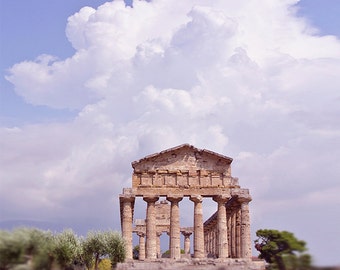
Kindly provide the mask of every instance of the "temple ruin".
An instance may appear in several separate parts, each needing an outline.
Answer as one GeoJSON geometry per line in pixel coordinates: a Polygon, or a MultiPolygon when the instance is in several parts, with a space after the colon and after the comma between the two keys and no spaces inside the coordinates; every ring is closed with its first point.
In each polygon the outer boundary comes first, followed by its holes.
{"type": "Polygon", "coordinates": [[[119,197],[120,203],[122,235],[126,243],[126,261],[132,260],[133,256],[132,252],[133,232],[139,236],[139,260],[151,262],[160,258],[160,243],[159,236],[165,232],[169,235],[169,243],[170,259],[177,260],[181,259],[181,246],[180,237],[182,233],[185,239],[184,244],[185,256],[195,259],[213,258],[220,259],[233,259],[252,260],[249,211],[249,203],[251,199],[248,189],[241,188],[237,178],[231,176],[231,168],[232,158],[204,149],[198,149],[191,145],[185,144],[154,154],[150,155],[132,163],[133,170],[132,179],[132,188],[124,188],[119,197]],[[193,227],[181,228],[180,223],[180,201],[187,196],[194,206],[193,221],[193,227]],[[135,200],[136,197],[141,197],[146,203],[146,218],[133,221],[135,200]],[[204,222],[202,204],[203,198],[211,198],[216,204],[217,211],[204,222]],[[193,237],[193,245],[191,249],[190,237],[191,233],[193,237]],[[194,254],[189,254],[192,248],[194,254]]]}

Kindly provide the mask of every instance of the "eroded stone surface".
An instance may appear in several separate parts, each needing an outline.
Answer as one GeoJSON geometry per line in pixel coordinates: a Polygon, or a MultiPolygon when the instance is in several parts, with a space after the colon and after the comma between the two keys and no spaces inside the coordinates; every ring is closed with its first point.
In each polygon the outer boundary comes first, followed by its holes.
{"type": "Polygon", "coordinates": [[[141,262],[139,261],[132,261],[124,263],[117,264],[117,270],[146,270],[144,269],[153,270],[212,270],[265,270],[265,262],[257,260],[253,261],[238,259],[227,259],[223,260],[209,259],[183,259],[175,261],[168,259],[161,259],[163,260],[141,262]]]}

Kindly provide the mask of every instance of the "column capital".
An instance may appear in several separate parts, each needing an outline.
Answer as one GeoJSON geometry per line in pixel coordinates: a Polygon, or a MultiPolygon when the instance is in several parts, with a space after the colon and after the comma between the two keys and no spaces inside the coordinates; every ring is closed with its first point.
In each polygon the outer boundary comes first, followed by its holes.
{"type": "Polygon", "coordinates": [[[243,204],[244,203],[249,203],[252,199],[250,195],[249,196],[243,197],[238,197],[238,201],[243,204]]]}
{"type": "Polygon", "coordinates": [[[220,202],[225,203],[232,197],[228,194],[222,194],[224,195],[219,195],[213,196],[213,200],[216,202],[220,202]]]}
{"type": "Polygon", "coordinates": [[[182,235],[185,237],[190,237],[190,234],[191,236],[193,232],[191,231],[181,231],[182,235]]]}
{"type": "Polygon", "coordinates": [[[119,198],[121,202],[134,202],[135,200],[135,195],[129,194],[121,194],[120,193],[119,198]]]}
{"type": "Polygon", "coordinates": [[[157,196],[143,196],[143,200],[149,203],[154,203],[158,201],[159,199],[159,197],[157,196]]]}
{"type": "Polygon", "coordinates": [[[139,237],[144,237],[145,236],[145,232],[139,231],[136,233],[139,237]]]}
{"type": "Polygon", "coordinates": [[[194,202],[195,203],[201,203],[203,201],[203,197],[200,195],[191,195],[190,198],[190,200],[194,202]]]}
{"type": "Polygon", "coordinates": [[[173,203],[177,203],[181,201],[183,198],[183,196],[173,195],[169,195],[171,196],[167,196],[167,200],[173,203]]]}

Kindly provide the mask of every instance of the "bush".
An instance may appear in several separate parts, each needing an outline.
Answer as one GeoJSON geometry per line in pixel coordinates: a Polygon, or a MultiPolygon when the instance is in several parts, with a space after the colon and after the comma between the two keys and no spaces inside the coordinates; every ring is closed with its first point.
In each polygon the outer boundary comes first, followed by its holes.
{"type": "Polygon", "coordinates": [[[86,238],[80,238],[71,230],[66,230],[57,234],[53,234],[48,231],[41,231],[37,229],[25,228],[20,228],[12,231],[0,230],[0,270],[23,270],[27,269],[40,270],[51,270],[53,266],[57,264],[61,269],[67,270],[82,267],[86,265],[87,269],[95,268],[97,270],[106,270],[125,260],[125,245],[120,233],[111,231],[103,232],[90,232],[86,238]]]}

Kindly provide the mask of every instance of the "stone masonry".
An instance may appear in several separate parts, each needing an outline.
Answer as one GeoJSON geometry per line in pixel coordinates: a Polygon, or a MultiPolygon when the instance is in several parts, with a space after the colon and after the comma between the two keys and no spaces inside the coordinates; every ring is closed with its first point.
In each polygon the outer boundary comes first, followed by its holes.
{"type": "MultiPolygon", "coordinates": [[[[183,258],[180,253],[181,247],[180,238],[181,232],[184,237],[184,249],[188,259],[190,256],[190,235],[193,234],[193,252],[192,257],[187,264],[188,268],[193,263],[211,261],[212,257],[217,262],[238,263],[242,262],[251,265],[251,248],[249,206],[251,199],[248,189],[244,189],[239,186],[238,179],[231,176],[231,167],[232,159],[208,150],[202,150],[188,144],[184,144],[143,158],[132,163],[133,170],[132,181],[132,188],[124,188],[119,197],[120,203],[122,235],[126,243],[126,263],[120,265],[119,269],[133,269],[132,265],[143,265],[142,260],[146,263],[159,262],[160,254],[159,236],[164,232],[168,233],[170,256],[171,261],[179,263],[183,258]],[[187,196],[194,205],[193,228],[180,228],[180,201],[187,196]],[[133,227],[134,202],[136,197],[142,197],[146,204],[146,220],[136,220],[133,227]],[[211,198],[216,204],[217,211],[204,222],[202,204],[203,198],[211,198]],[[140,253],[139,258],[140,263],[132,263],[132,236],[133,232],[139,236],[140,253]],[[165,199],[159,201],[160,197],[165,199]]],[[[251,269],[259,269],[264,266],[255,264],[251,269]]]]}

